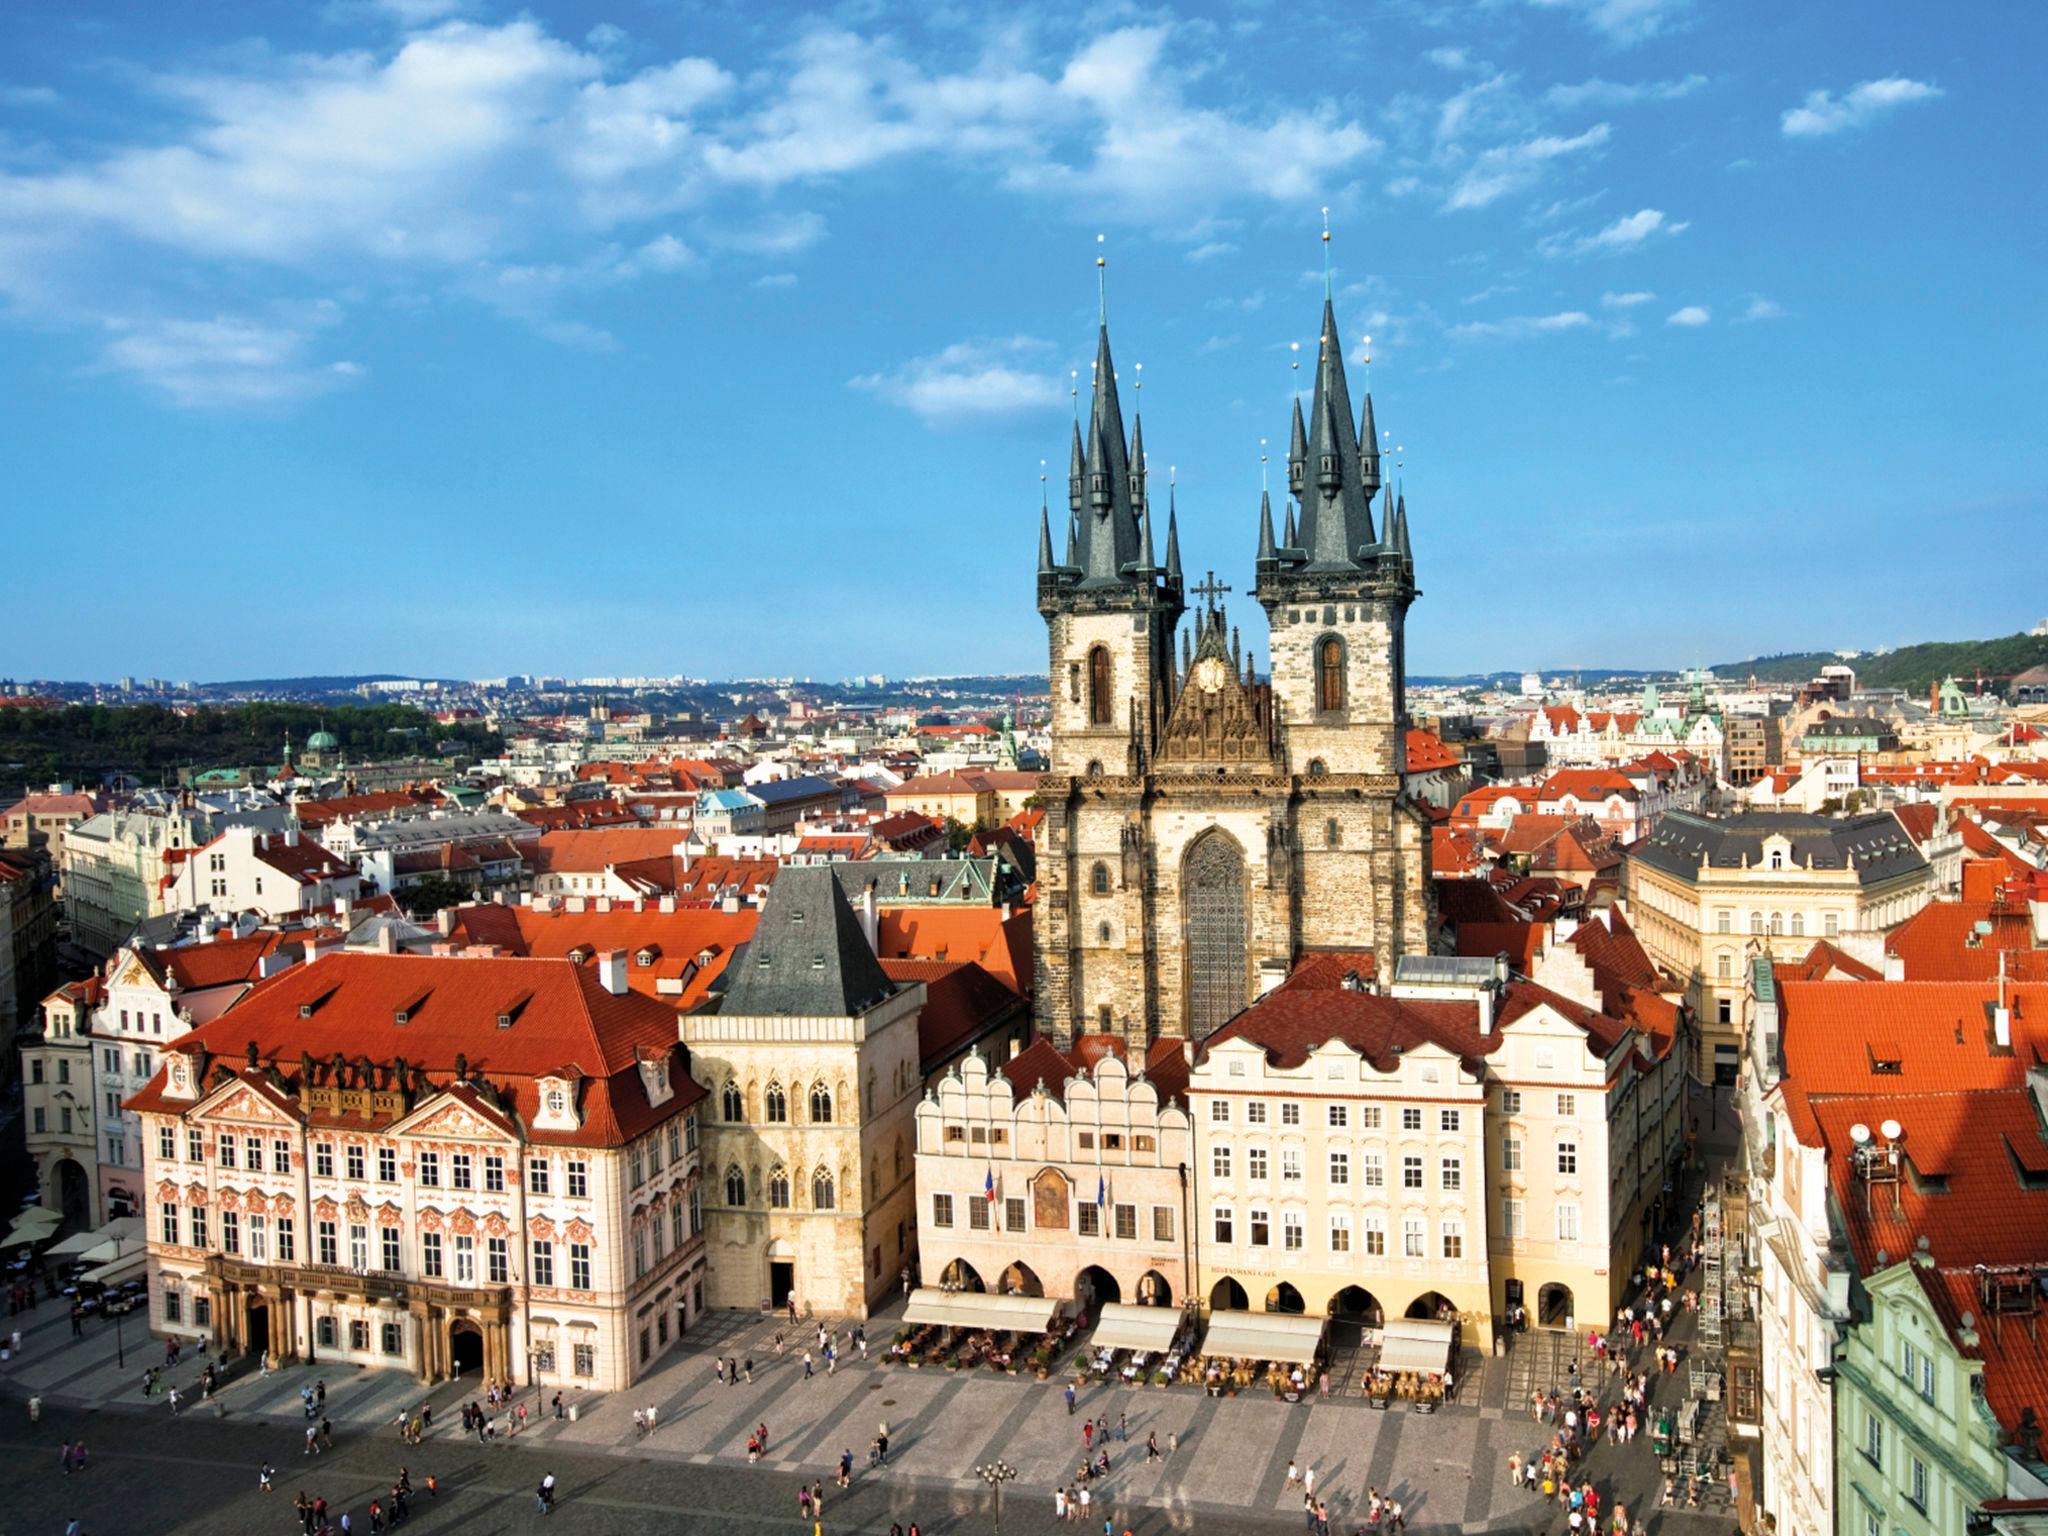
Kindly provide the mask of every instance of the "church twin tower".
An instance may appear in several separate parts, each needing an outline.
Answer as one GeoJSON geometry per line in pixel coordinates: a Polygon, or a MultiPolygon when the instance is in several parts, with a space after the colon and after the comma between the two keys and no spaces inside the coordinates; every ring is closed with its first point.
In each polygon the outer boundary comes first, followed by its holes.
{"type": "Polygon", "coordinates": [[[1087,438],[1074,426],[1064,558],[1056,559],[1050,520],[1041,520],[1037,603],[1050,631],[1052,761],[1039,786],[1047,817],[1038,838],[1036,1000],[1039,1028],[1064,1046],[1081,1033],[1117,1033],[1141,1051],[1160,1035],[1206,1038],[1311,951],[1371,952],[1356,968],[1390,979],[1397,955],[1428,952],[1428,822],[1402,795],[1406,717],[1403,676],[1405,612],[1416,595],[1404,500],[1386,487],[1376,533],[1373,502],[1384,486],[1371,398],[1354,420],[1332,305],[1326,297],[1312,407],[1294,406],[1283,530],[1261,496],[1253,593],[1269,619],[1271,681],[1259,681],[1217,599],[1226,588],[1200,583],[1190,634],[1174,639],[1188,602],[1172,505],[1160,556],[1140,422],[1126,440],[1106,326],[1099,337],[1087,438]]]}

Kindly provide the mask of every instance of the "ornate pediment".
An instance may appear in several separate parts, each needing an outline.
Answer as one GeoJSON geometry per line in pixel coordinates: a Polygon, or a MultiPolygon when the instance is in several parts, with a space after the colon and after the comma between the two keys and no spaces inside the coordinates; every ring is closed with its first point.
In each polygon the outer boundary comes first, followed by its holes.
{"type": "Polygon", "coordinates": [[[1183,675],[1158,753],[1161,762],[1270,766],[1278,760],[1271,686],[1250,681],[1220,606],[1208,606],[1197,611],[1192,652],[1185,660],[1183,675]]]}
{"type": "Polygon", "coordinates": [[[276,1103],[245,1081],[238,1081],[219,1092],[194,1112],[195,1117],[204,1121],[229,1120],[280,1126],[292,1123],[293,1118],[278,1107],[276,1103]]]}
{"type": "Polygon", "coordinates": [[[415,1115],[394,1128],[394,1133],[408,1137],[453,1142],[487,1141],[497,1143],[507,1140],[505,1128],[474,1108],[454,1098],[444,1097],[437,1102],[430,1102],[415,1115]]]}

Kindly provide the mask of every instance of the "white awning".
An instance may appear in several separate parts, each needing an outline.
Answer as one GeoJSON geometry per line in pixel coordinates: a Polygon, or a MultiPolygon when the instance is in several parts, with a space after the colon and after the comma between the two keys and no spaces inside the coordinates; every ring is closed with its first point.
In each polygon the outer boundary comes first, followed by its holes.
{"type": "Polygon", "coordinates": [[[45,1249],[43,1255],[45,1260],[60,1259],[82,1254],[99,1243],[100,1238],[98,1233],[91,1231],[80,1231],[45,1249]]]}
{"type": "Polygon", "coordinates": [[[127,1256],[103,1263],[81,1276],[82,1281],[104,1285],[111,1285],[142,1274],[146,1268],[148,1255],[146,1246],[134,1246],[127,1256]]]}
{"type": "Polygon", "coordinates": [[[1098,1349],[1123,1349],[1150,1352],[1164,1352],[1170,1348],[1180,1320],[1180,1310],[1170,1307],[1157,1307],[1120,1303],[1107,1303],[1101,1309],[1101,1319],[1090,1340],[1090,1347],[1098,1349]]]}
{"type": "Polygon", "coordinates": [[[1215,1311],[1211,1314],[1202,1352],[1207,1356],[1249,1360],[1264,1360],[1285,1363],[1308,1363],[1315,1357],[1326,1322],[1322,1317],[1237,1311],[1215,1311]]]}
{"type": "Polygon", "coordinates": [[[907,1323],[984,1329],[1032,1334],[1047,1332],[1060,1307],[1060,1299],[945,1291],[923,1288],[913,1291],[903,1315],[907,1323]]]}
{"type": "Polygon", "coordinates": [[[1455,1325],[1446,1321],[1405,1319],[1388,1322],[1381,1332],[1379,1369],[1390,1372],[1414,1371],[1440,1373],[1448,1368],[1455,1325]]]}

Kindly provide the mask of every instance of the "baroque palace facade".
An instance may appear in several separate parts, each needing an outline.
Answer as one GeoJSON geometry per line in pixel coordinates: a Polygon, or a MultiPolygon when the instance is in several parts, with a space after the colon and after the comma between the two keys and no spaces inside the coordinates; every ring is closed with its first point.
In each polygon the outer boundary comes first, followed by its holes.
{"type": "Polygon", "coordinates": [[[1050,642],[1052,747],[1038,865],[1036,1004],[1039,1028],[1064,1050],[1084,1033],[1119,1034],[1141,1055],[1159,1035],[1205,1039],[1282,976],[1304,949],[1371,949],[1389,970],[1400,954],[1426,952],[1429,937],[1428,826],[1404,799],[1404,617],[1416,593],[1404,505],[1389,487],[1376,533],[1372,500],[1384,489],[1372,402],[1354,420],[1332,305],[1326,297],[1313,401],[1306,419],[1296,401],[1287,474],[1293,501],[1277,534],[1268,499],[1260,508],[1254,593],[1272,633],[1271,678],[1262,682],[1217,600],[1227,588],[1203,582],[1191,634],[1175,645],[1188,594],[1171,506],[1160,559],[1140,423],[1126,441],[1106,325],[1100,330],[1086,444],[1077,421],[1072,443],[1065,556],[1056,560],[1049,518],[1041,523],[1037,585],[1050,642]]]}

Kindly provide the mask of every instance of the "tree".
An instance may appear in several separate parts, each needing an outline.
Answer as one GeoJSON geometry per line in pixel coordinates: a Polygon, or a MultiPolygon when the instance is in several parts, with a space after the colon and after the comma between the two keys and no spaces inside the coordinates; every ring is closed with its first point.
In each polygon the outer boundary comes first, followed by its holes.
{"type": "Polygon", "coordinates": [[[467,888],[445,876],[432,875],[415,885],[398,892],[395,897],[402,909],[415,920],[423,920],[446,908],[463,904],[472,895],[467,888]]]}
{"type": "Polygon", "coordinates": [[[973,835],[972,830],[955,817],[947,816],[943,824],[947,839],[949,850],[956,853],[965,848],[973,835]]]}

